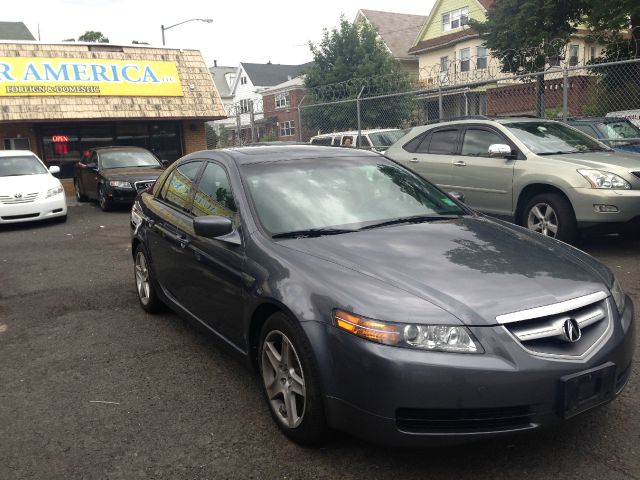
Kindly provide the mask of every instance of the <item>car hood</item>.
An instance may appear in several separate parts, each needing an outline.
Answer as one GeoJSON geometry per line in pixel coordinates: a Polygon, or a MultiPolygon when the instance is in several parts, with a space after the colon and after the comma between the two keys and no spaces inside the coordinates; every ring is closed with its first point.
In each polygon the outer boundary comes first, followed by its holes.
{"type": "Polygon", "coordinates": [[[480,217],[466,217],[460,219],[409,225],[400,225],[345,234],[287,240],[278,242],[283,246],[332,262],[374,278],[419,297],[447,311],[468,325],[496,325],[496,316],[555,303],[600,291],[607,291],[610,272],[595,260],[576,249],[517,227],[509,226],[480,217]]]}
{"type": "Polygon", "coordinates": [[[105,169],[102,173],[103,177],[109,180],[117,180],[133,182],[144,180],[153,180],[157,179],[164,169],[160,167],[136,167],[134,168],[121,168],[105,169]]]}
{"type": "Polygon", "coordinates": [[[0,195],[8,195],[36,193],[44,192],[59,185],[60,181],[48,173],[43,174],[33,175],[25,175],[0,177],[0,195]]]}
{"type": "Polygon", "coordinates": [[[634,153],[617,151],[607,151],[603,152],[588,152],[576,154],[549,155],[544,157],[575,163],[574,164],[587,168],[604,169],[610,168],[613,166],[631,170],[640,170],[640,156],[634,153]]]}

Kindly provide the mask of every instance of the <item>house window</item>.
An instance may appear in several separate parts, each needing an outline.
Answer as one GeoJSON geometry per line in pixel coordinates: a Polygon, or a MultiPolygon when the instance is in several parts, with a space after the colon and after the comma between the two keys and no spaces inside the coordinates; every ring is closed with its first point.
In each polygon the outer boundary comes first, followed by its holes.
{"type": "Polygon", "coordinates": [[[448,56],[442,56],[444,57],[440,57],[440,82],[445,84],[448,80],[448,76],[449,62],[448,56]]]}
{"type": "Polygon", "coordinates": [[[283,92],[285,93],[280,93],[275,95],[275,107],[278,108],[285,108],[289,106],[290,106],[290,96],[289,92],[283,92]]]}
{"type": "Polygon", "coordinates": [[[247,113],[251,110],[252,100],[248,99],[242,99],[244,100],[240,100],[240,113],[247,113]]]}
{"type": "Polygon", "coordinates": [[[470,48],[465,48],[460,50],[460,71],[463,72],[468,72],[470,69],[470,48]]]}
{"type": "Polygon", "coordinates": [[[468,24],[468,6],[460,9],[455,10],[442,14],[442,31],[444,32],[461,27],[462,26],[468,24]]]}
{"type": "Polygon", "coordinates": [[[281,137],[284,136],[291,136],[295,134],[294,121],[287,121],[285,122],[280,122],[279,125],[279,133],[281,137]]]}
{"type": "Polygon", "coordinates": [[[240,80],[241,85],[243,85],[247,84],[247,78],[246,76],[242,76],[240,80]]]}
{"type": "Polygon", "coordinates": [[[596,51],[596,47],[592,47],[594,46],[590,47],[590,60],[595,60],[597,55],[596,51]]]}
{"type": "Polygon", "coordinates": [[[579,46],[577,45],[570,45],[569,52],[569,65],[571,66],[575,66],[578,64],[578,60],[579,46]]]}
{"type": "Polygon", "coordinates": [[[486,47],[477,47],[477,52],[476,69],[486,69],[488,64],[488,52],[486,47]]]}

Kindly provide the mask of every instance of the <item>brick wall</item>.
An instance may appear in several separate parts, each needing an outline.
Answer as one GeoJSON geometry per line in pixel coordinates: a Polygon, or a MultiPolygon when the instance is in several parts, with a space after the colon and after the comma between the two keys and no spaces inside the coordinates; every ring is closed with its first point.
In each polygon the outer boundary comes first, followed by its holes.
{"type": "Polygon", "coordinates": [[[206,150],[207,148],[204,122],[200,121],[185,121],[183,124],[183,132],[184,154],[186,154],[202,150],[206,150]]]}
{"type": "Polygon", "coordinates": [[[275,104],[275,94],[263,95],[263,103],[265,122],[265,134],[271,134],[276,136],[279,140],[288,141],[297,140],[299,136],[298,106],[307,92],[304,88],[295,88],[288,91],[290,96],[290,106],[285,108],[280,108],[276,109],[275,104]],[[293,136],[280,136],[278,123],[293,121],[295,128],[295,132],[293,136]]]}

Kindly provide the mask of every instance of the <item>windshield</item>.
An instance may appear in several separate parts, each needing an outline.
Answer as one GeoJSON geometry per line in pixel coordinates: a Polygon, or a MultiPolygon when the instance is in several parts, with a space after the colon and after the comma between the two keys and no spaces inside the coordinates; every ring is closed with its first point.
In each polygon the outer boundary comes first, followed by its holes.
{"type": "Polygon", "coordinates": [[[522,122],[504,123],[503,125],[507,128],[534,153],[542,155],[585,152],[590,151],[607,151],[601,144],[585,134],[560,123],[531,121],[532,122],[522,122]]]}
{"type": "Polygon", "coordinates": [[[260,221],[271,235],[315,229],[346,228],[354,229],[389,220],[407,217],[428,215],[438,217],[448,215],[462,215],[467,213],[448,197],[424,180],[399,166],[369,158],[342,158],[287,161],[265,164],[252,164],[243,166],[246,182],[260,221]]]}
{"type": "Polygon", "coordinates": [[[157,167],[161,166],[161,165],[154,155],[149,152],[140,150],[133,150],[129,151],[125,150],[118,150],[116,151],[109,151],[101,152],[100,156],[103,168],[108,169],[113,168],[136,167],[146,167],[150,166],[157,167]]]}
{"type": "MultiPolygon", "coordinates": [[[[630,122],[625,120],[620,120],[620,121],[601,123],[595,125],[605,138],[612,139],[629,139],[633,138],[637,139],[640,138],[640,129],[638,128],[630,122]]],[[[612,146],[628,145],[636,142],[627,141],[627,142],[616,141],[611,143],[612,146]]]]}
{"type": "Polygon", "coordinates": [[[373,147],[377,149],[385,149],[394,143],[399,139],[405,135],[406,131],[402,130],[394,130],[385,132],[371,133],[369,134],[373,147]]]}
{"type": "Polygon", "coordinates": [[[9,156],[7,157],[0,157],[0,177],[46,174],[49,172],[38,158],[34,156],[9,156]]]}

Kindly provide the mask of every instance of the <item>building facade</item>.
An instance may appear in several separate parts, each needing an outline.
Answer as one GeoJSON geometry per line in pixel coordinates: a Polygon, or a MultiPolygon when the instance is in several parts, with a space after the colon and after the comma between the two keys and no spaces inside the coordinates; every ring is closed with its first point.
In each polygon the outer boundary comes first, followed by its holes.
{"type": "Polygon", "coordinates": [[[31,149],[49,165],[60,165],[67,176],[86,149],[99,146],[122,145],[141,146],[154,152],[160,159],[172,161],[188,153],[206,148],[204,122],[226,117],[220,97],[199,51],[138,46],[103,44],[16,42],[0,42],[0,149],[31,149]]]}
{"type": "Polygon", "coordinates": [[[300,132],[299,115],[298,107],[304,98],[307,92],[304,86],[304,77],[300,76],[276,86],[271,89],[265,91],[262,96],[263,101],[264,117],[263,130],[265,139],[284,141],[298,141],[310,138],[310,133],[300,132]]]}

